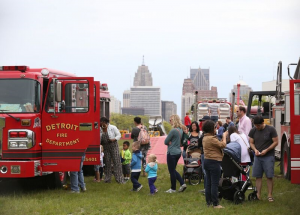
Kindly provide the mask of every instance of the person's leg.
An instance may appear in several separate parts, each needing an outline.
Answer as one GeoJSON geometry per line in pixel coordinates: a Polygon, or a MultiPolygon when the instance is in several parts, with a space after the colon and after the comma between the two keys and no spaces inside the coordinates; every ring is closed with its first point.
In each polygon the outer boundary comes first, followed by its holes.
{"type": "Polygon", "coordinates": [[[141,186],[141,185],[138,181],[140,173],[141,172],[131,172],[131,180],[133,184],[133,189],[135,190],[141,186]]]}
{"type": "Polygon", "coordinates": [[[104,156],[105,154],[104,159],[105,167],[104,171],[105,175],[105,182],[110,182],[111,180],[112,172],[111,165],[112,167],[111,158],[110,145],[107,145],[103,147],[104,149],[104,156]]]}
{"type": "Polygon", "coordinates": [[[79,192],[78,179],[78,172],[70,172],[70,176],[71,190],[77,192],[79,192]]]}
{"type": "Polygon", "coordinates": [[[148,178],[148,182],[150,190],[150,193],[153,194],[155,193],[155,189],[156,189],[154,185],[155,179],[156,181],[156,177],[151,177],[153,178],[148,178]]]}
{"type": "Polygon", "coordinates": [[[187,158],[186,157],[186,151],[184,150],[183,149],[182,154],[183,159],[187,158]]]}
{"type": "Polygon", "coordinates": [[[269,156],[267,157],[263,157],[263,167],[265,174],[267,178],[268,196],[269,201],[273,201],[273,194],[272,196],[273,190],[273,186],[274,180],[273,182],[274,173],[275,157],[273,156],[269,156]]]}
{"type": "Polygon", "coordinates": [[[100,180],[102,180],[103,176],[103,171],[104,173],[103,167],[101,167],[99,168],[100,176],[100,180]]]}
{"type": "Polygon", "coordinates": [[[83,162],[85,158],[85,155],[83,155],[81,161],[80,167],[80,171],[78,173],[78,183],[82,190],[85,191],[86,191],[86,187],[84,181],[84,177],[82,168],[83,166],[83,162]]]}
{"type": "Polygon", "coordinates": [[[219,161],[215,161],[212,163],[211,170],[211,198],[213,205],[214,206],[218,206],[219,204],[218,194],[218,190],[219,182],[221,174],[220,168],[221,166],[221,162],[219,161]]]}
{"type": "Polygon", "coordinates": [[[114,172],[115,180],[119,183],[123,183],[124,181],[124,179],[122,171],[122,166],[121,162],[120,157],[119,147],[117,142],[113,142],[115,143],[112,143],[112,158],[114,166],[114,172]]]}
{"type": "Polygon", "coordinates": [[[175,170],[176,166],[174,158],[171,156],[173,155],[167,154],[167,162],[169,173],[170,173],[171,187],[172,190],[176,190],[176,175],[175,170]]]}
{"type": "Polygon", "coordinates": [[[205,159],[205,166],[204,166],[206,173],[206,180],[205,193],[206,201],[207,205],[211,205],[212,202],[211,197],[211,177],[210,164],[209,160],[205,159]]]}
{"type": "Polygon", "coordinates": [[[255,177],[256,179],[257,196],[259,200],[261,198],[261,194],[262,180],[263,172],[263,168],[261,160],[261,158],[254,156],[254,162],[252,170],[252,177],[255,177]]]}
{"type": "Polygon", "coordinates": [[[175,168],[176,180],[178,180],[181,186],[185,183],[184,182],[181,176],[176,170],[177,165],[179,158],[180,160],[181,155],[179,154],[180,155],[176,155],[174,156],[175,164],[175,168]]]}

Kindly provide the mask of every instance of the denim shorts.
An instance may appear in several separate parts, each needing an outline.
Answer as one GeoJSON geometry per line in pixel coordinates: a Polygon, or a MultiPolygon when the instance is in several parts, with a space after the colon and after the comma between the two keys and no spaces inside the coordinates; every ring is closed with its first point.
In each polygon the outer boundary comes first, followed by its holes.
{"type": "Polygon", "coordinates": [[[266,176],[268,178],[273,178],[274,176],[274,172],[275,156],[255,156],[254,158],[254,162],[252,170],[252,176],[258,178],[262,178],[263,174],[264,172],[266,176]]]}
{"type": "Polygon", "coordinates": [[[130,164],[123,165],[122,163],[122,169],[123,175],[130,175],[131,169],[130,168],[130,164]]]}

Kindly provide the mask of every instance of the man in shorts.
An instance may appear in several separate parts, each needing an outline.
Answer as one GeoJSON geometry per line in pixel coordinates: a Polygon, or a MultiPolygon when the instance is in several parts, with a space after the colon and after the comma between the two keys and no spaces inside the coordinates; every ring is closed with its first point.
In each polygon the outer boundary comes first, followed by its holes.
{"type": "Polygon", "coordinates": [[[278,144],[278,136],[276,131],[274,127],[264,124],[264,120],[262,116],[255,116],[254,119],[254,128],[251,129],[249,134],[250,142],[251,147],[255,152],[254,162],[252,172],[252,176],[257,178],[256,179],[257,195],[258,199],[261,199],[261,195],[262,179],[263,173],[265,173],[267,179],[268,195],[268,201],[273,202],[274,200],[272,195],[273,189],[274,166],[275,162],[275,148],[278,144]]]}

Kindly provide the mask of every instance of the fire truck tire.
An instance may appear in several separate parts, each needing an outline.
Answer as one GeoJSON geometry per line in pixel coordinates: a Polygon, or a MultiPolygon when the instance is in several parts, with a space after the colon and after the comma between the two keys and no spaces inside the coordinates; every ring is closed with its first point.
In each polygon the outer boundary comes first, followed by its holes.
{"type": "Polygon", "coordinates": [[[291,180],[291,162],[290,153],[290,149],[285,141],[284,144],[281,157],[281,167],[283,174],[285,178],[285,179],[290,180],[291,180]]]}

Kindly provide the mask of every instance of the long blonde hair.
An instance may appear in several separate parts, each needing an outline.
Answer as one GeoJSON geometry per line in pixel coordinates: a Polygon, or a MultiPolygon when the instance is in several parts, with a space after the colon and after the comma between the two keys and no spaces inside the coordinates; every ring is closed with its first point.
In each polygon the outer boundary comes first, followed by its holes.
{"type": "Polygon", "coordinates": [[[180,117],[178,115],[174,114],[175,115],[171,115],[170,118],[171,119],[173,120],[173,124],[172,127],[175,128],[179,128],[184,129],[185,126],[181,123],[180,117]]]}

